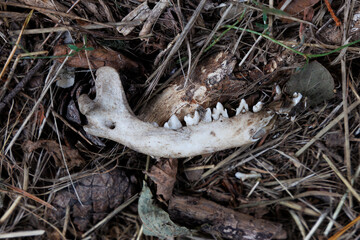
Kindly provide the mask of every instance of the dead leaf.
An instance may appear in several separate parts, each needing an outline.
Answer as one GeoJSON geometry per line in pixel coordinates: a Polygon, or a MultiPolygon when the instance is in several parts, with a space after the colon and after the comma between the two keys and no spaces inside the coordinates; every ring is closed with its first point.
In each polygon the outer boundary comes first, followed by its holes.
{"type": "Polygon", "coordinates": [[[138,205],[138,212],[144,227],[143,233],[148,236],[155,236],[161,239],[171,239],[177,236],[189,235],[190,231],[187,228],[179,226],[173,222],[171,220],[167,212],[162,209],[154,204],[153,200],[153,196],[150,190],[147,186],[145,182],[144,182],[141,194],[139,198],[138,205]]]}
{"type": "MultiPolygon", "coordinates": [[[[313,10],[312,6],[319,2],[319,0],[294,0],[283,10],[286,12],[290,14],[291,16],[298,17],[301,15],[305,15],[303,20],[311,21],[312,19],[313,14],[314,10],[313,10]]],[[[282,0],[278,6],[278,9],[282,9],[281,8],[286,1],[287,0],[282,0]]],[[[288,23],[293,22],[292,20],[286,19],[282,19],[283,22],[288,23]]]]}
{"type": "Polygon", "coordinates": [[[292,75],[289,81],[287,82],[285,90],[287,93],[291,95],[296,92],[300,92],[306,100],[306,102],[309,106],[313,106],[330,99],[334,97],[334,81],[329,71],[322,65],[318,61],[314,61],[304,66],[299,72],[292,75]]]}
{"type": "MultiPolygon", "coordinates": [[[[85,50],[81,50],[75,53],[74,56],[70,56],[66,63],[67,67],[68,66],[79,68],[88,68],[97,69],[103,66],[109,66],[114,68],[118,71],[122,71],[139,72],[143,72],[143,67],[139,64],[132,60],[122,54],[112,50],[106,49],[100,47],[96,48],[90,45],[86,45],[86,49],[94,49],[87,51],[87,57],[85,53],[85,50]]],[[[69,55],[70,50],[69,46],[65,45],[59,45],[54,48],[54,56],[63,56],[55,59],[61,63],[62,63],[67,55],[69,55]]],[[[83,43],[79,43],[75,45],[78,49],[83,49],[84,47],[83,43]]]]}
{"type": "Polygon", "coordinates": [[[177,169],[178,163],[177,159],[164,159],[166,160],[159,161],[156,165],[152,166],[150,172],[146,174],[154,181],[157,186],[157,195],[162,195],[163,199],[167,202],[171,197],[172,193],[176,179],[177,169]]]}
{"type": "MultiPolygon", "coordinates": [[[[56,141],[52,140],[40,140],[36,142],[31,141],[27,140],[23,145],[22,147],[24,151],[30,153],[34,151],[39,148],[43,148],[50,154],[51,154],[55,161],[56,166],[64,168],[64,163],[62,159],[62,156],[59,144],[56,141]]],[[[78,150],[62,145],[62,149],[66,160],[67,166],[70,169],[83,165],[85,162],[83,158],[79,155],[78,150]]]]}

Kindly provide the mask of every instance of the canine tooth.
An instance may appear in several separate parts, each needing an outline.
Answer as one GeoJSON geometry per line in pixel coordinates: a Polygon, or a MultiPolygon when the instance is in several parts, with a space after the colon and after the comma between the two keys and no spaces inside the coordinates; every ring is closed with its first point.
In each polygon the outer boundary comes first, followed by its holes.
{"type": "Polygon", "coordinates": [[[195,111],[194,115],[192,118],[190,114],[188,114],[188,115],[184,117],[184,121],[185,121],[187,126],[195,125],[199,123],[200,119],[200,115],[198,111],[195,111]]]}
{"type": "Polygon", "coordinates": [[[239,106],[236,110],[236,115],[238,115],[238,114],[247,112],[249,109],[248,105],[244,99],[241,99],[239,106]]]}
{"type": "Polygon", "coordinates": [[[176,115],[172,115],[168,122],[167,122],[164,124],[164,128],[176,130],[182,127],[182,125],[180,121],[179,120],[176,115]]]}
{"type": "Polygon", "coordinates": [[[218,120],[220,118],[220,114],[221,115],[226,118],[228,118],[228,116],[227,109],[224,109],[223,105],[219,102],[218,102],[216,106],[217,107],[213,109],[213,112],[212,117],[214,120],[218,120]]]}
{"type": "Polygon", "coordinates": [[[254,113],[259,112],[262,108],[263,104],[260,100],[256,105],[253,106],[253,111],[254,113]]]}
{"type": "Polygon", "coordinates": [[[276,93],[274,97],[274,101],[277,101],[281,99],[282,94],[281,89],[279,85],[276,85],[275,90],[276,93]]]}

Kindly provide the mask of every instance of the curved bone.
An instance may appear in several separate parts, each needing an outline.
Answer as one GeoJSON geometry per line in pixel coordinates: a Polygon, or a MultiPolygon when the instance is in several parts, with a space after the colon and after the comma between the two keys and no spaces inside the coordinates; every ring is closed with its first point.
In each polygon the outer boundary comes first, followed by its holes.
{"type": "Polygon", "coordinates": [[[115,69],[108,67],[103,67],[98,69],[97,73],[96,86],[97,96],[93,101],[86,95],[81,95],[78,100],[80,110],[87,118],[89,124],[83,127],[90,134],[109,139],[120,143],[136,151],[152,156],[174,158],[179,158],[193,156],[210,153],[251,143],[262,137],[273,125],[274,112],[270,111],[261,111],[255,114],[249,111],[230,118],[225,118],[221,117],[219,120],[211,122],[201,122],[197,125],[184,127],[176,130],[168,129],[161,127],[157,127],[150,123],[139,120],[134,114],[129,106],[118,74],[115,69]]]}

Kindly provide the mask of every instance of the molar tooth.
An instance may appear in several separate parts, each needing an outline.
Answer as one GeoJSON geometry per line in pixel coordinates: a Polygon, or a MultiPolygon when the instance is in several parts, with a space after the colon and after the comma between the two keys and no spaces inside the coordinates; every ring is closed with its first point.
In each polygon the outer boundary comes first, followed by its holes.
{"type": "Polygon", "coordinates": [[[249,109],[248,105],[244,99],[241,99],[239,106],[236,110],[236,115],[238,115],[238,114],[247,112],[249,109]]]}
{"type": "Polygon", "coordinates": [[[253,111],[254,113],[259,112],[262,108],[263,104],[260,100],[256,105],[253,106],[253,111]]]}
{"type": "Polygon", "coordinates": [[[184,121],[185,121],[187,126],[195,125],[199,123],[200,119],[200,115],[198,111],[195,111],[194,115],[192,118],[190,114],[188,114],[188,115],[184,117],[184,121]]]}
{"type": "Polygon", "coordinates": [[[211,110],[212,109],[208,108],[207,107],[206,112],[202,119],[203,122],[212,122],[211,111],[211,110]]]}
{"type": "Polygon", "coordinates": [[[214,120],[218,120],[220,118],[220,114],[221,115],[226,118],[228,118],[228,116],[227,109],[224,109],[223,105],[219,102],[218,102],[216,106],[217,107],[213,109],[213,112],[212,117],[214,120]]]}
{"type": "Polygon", "coordinates": [[[172,115],[168,122],[167,122],[164,124],[164,128],[176,130],[182,127],[182,125],[180,121],[179,120],[176,115],[172,115]]]}

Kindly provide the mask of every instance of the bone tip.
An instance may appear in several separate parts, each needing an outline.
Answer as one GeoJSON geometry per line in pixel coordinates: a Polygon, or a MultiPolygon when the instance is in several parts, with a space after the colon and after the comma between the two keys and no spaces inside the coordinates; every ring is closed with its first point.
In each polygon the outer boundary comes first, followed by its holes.
{"type": "Polygon", "coordinates": [[[86,94],[82,94],[84,95],[79,96],[78,100],[79,108],[80,112],[84,115],[86,115],[94,109],[94,104],[93,100],[91,100],[86,94]]]}

